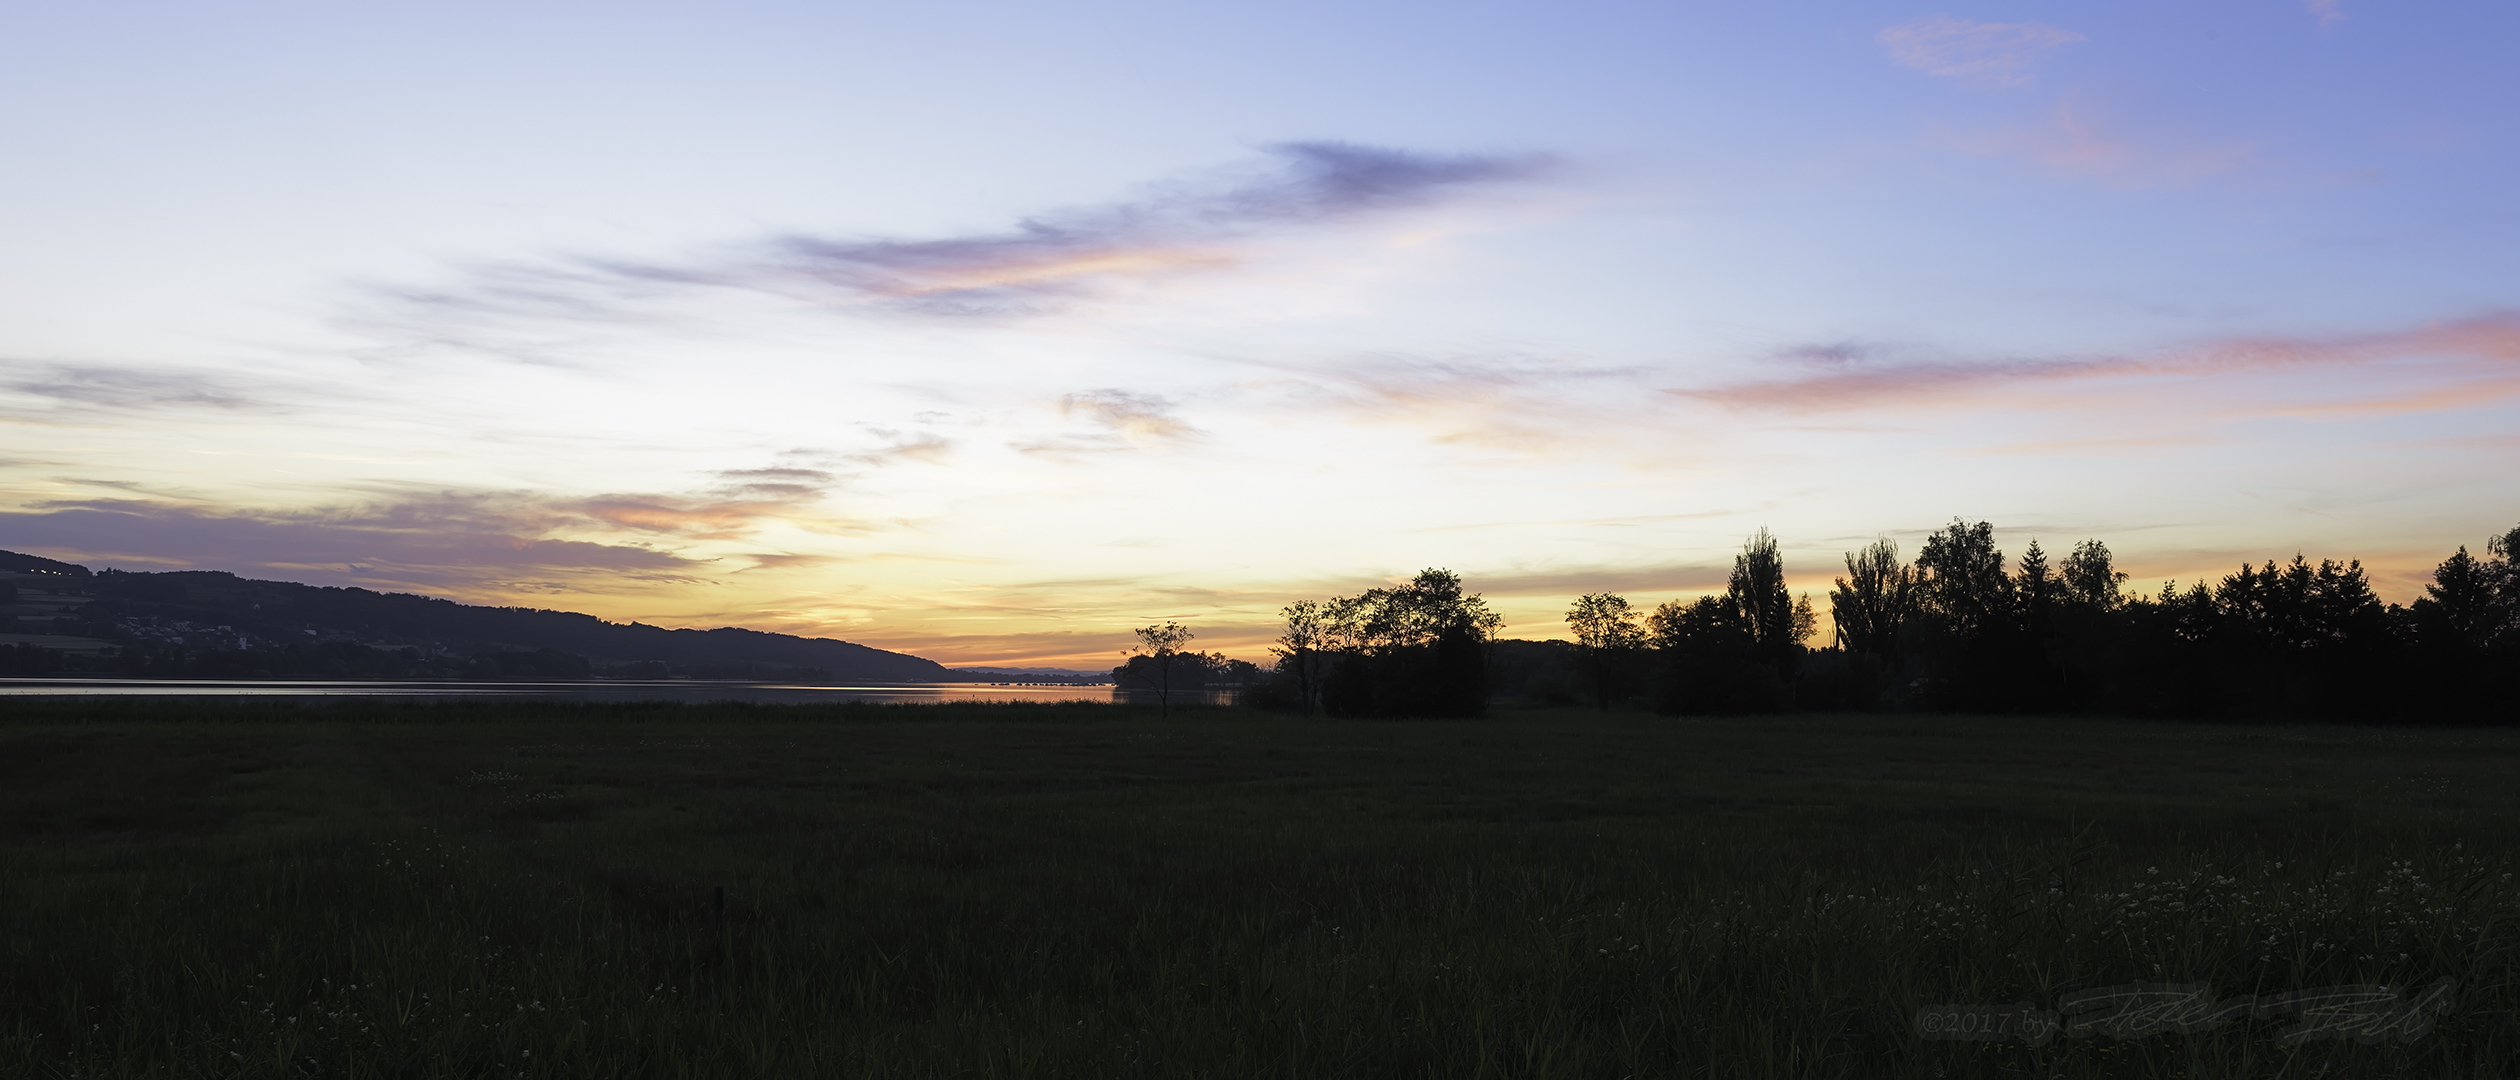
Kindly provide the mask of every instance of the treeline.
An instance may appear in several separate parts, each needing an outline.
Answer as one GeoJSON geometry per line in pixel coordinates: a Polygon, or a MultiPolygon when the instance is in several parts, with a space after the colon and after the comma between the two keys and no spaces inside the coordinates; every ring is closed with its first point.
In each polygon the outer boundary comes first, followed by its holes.
{"type": "MultiPolygon", "coordinates": [[[[2173,717],[2298,718],[2465,723],[2520,722],[2520,527],[2487,541],[2482,559],[2462,546],[2437,567],[2423,597],[2406,606],[2382,603],[2359,562],[2306,559],[2242,566],[2216,583],[2165,584],[2151,596],[2129,592],[2105,542],[2087,539],[2055,558],[2034,541],[2015,559],[1997,547],[1990,523],[1957,520],[1927,538],[1911,562],[1888,538],[1848,553],[1826,601],[1837,632],[1831,645],[1813,647],[1819,619],[1809,597],[1790,596],[1778,541],[1763,528],[1743,546],[1724,592],[1641,611],[1616,593],[1586,594],[1567,613],[1575,678],[1597,706],[1641,705],[1674,715],[1817,710],[2092,712],[2173,717]]],[[[1449,572],[1430,569],[1409,585],[1287,607],[1274,670],[1244,693],[1246,703],[1348,716],[1460,716],[1480,713],[1489,697],[1494,615],[1449,572]]]]}
{"type": "Polygon", "coordinates": [[[2294,559],[2240,567],[2214,584],[2166,582],[2155,595],[2130,595],[2105,543],[2086,539],[2054,564],[2035,541],[2009,566],[1987,523],[1956,522],[1928,538],[1910,565],[1886,539],[1849,555],[1829,600],[1840,630],[1836,647],[1808,657],[1798,679],[1821,707],[1898,706],[1989,711],[2094,711],[2163,716],[2498,723],[2520,719],[2520,568],[2513,563],[2520,527],[2488,540],[2485,560],[2460,547],[2437,567],[2424,595],[2405,607],[2378,600],[2359,561],[2294,559]]]}

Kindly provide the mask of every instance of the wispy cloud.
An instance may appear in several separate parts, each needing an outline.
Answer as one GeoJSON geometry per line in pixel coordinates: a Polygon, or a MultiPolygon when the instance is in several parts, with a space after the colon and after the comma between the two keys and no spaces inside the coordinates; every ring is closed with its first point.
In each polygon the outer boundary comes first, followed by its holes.
{"type": "Polygon", "coordinates": [[[847,455],[846,460],[859,464],[879,467],[905,462],[940,464],[944,462],[955,445],[954,441],[933,433],[905,433],[891,428],[871,428],[872,433],[885,440],[885,444],[877,448],[847,455]]]}
{"type": "Polygon", "coordinates": [[[278,385],[257,385],[245,378],[190,371],[0,359],[0,414],[16,419],[39,419],[57,413],[129,413],[169,409],[211,409],[227,411],[275,411],[283,409],[278,385]]]}
{"type": "Polygon", "coordinates": [[[1115,284],[1231,266],[1243,258],[1248,243],[1275,231],[1328,225],[1448,199],[1480,186],[1539,177],[1553,166],[1546,156],[1439,155],[1329,141],[1303,141],[1266,146],[1266,166],[1213,179],[1164,184],[1137,199],[1041,214],[997,232],[927,238],[849,237],[790,232],[733,245],[716,255],[672,262],[583,256],[549,263],[515,263],[478,268],[470,281],[448,289],[393,291],[396,299],[416,308],[604,320],[648,318],[636,301],[693,289],[742,289],[933,316],[995,316],[1037,311],[1115,284]]]}
{"type": "Polygon", "coordinates": [[[727,539],[748,535],[768,519],[795,520],[799,515],[792,512],[807,498],[795,496],[737,498],[683,498],[649,495],[604,495],[558,504],[553,508],[573,511],[615,529],[692,539],[727,539]]]}
{"type": "Polygon", "coordinates": [[[2043,23],[1988,23],[1938,15],[1883,28],[1875,37],[1895,62],[1932,75],[1986,84],[2017,85],[2029,82],[2029,70],[2046,52],[2087,38],[2082,33],[2043,23]]]}
{"type": "Polygon", "coordinates": [[[1085,393],[1065,395],[1060,402],[1060,410],[1064,416],[1083,418],[1117,435],[1133,441],[1144,441],[1189,438],[1197,434],[1196,429],[1171,415],[1173,403],[1159,396],[1141,395],[1115,389],[1102,389],[1085,393]]]}
{"type": "Polygon", "coordinates": [[[1955,456],[2010,457],[2039,456],[2069,457],[2074,456],[2091,456],[2122,458],[2133,454],[2186,452],[2215,441],[2195,434],[2173,434],[2156,436],[2129,436],[2043,440],[1958,449],[1947,452],[1955,456]]]}
{"type": "Polygon", "coordinates": [[[799,499],[820,497],[836,479],[825,470],[790,467],[766,467],[753,469],[719,470],[714,474],[721,482],[720,491],[735,495],[775,499],[799,499]]]}
{"type": "Polygon", "coordinates": [[[1173,414],[1177,403],[1160,396],[1134,393],[1112,387],[1062,396],[1055,405],[1062,418],[1080,422],[1085,426],[1052,437],[1022,444],[1017,448],[1026,452],[1051,455],[1129,450],[1161,445],[1194,442],[1204,437],[1202,431],[1173,414]]]}
{"type": "MultiPolygon", "coordinates": [[[[1653,593],[1692,592],[1725,587],[1732,567],[1728,557],[1722,562],[1676,562],[1648,565],[1610,565],[1470,573],[1465,575],[1465,587],[1493,596],[1560,596],[1586,592],[1653,593]]],[[[1530,636],[1545,636],[1545,632],[1535,631],[1530,636]]]]}
{"type": "Polygon", "coordinates": [[[1465,532],[1501,529],[1527,529],[1539,527],[1568,528],[1635,528],[1664,523],[1738,517],[1748,511],[1726,508],[1687,513],[1601,517],[1486,521],[1423,527],[1406,530],[1410,534],[1465,532]]]}
{"type": "Polygon", "coordinates": [[[1546,356],[1516,356],[1433,358],[1388,354],[1358,358],[1334,367],[1285,368],[1300,384],[1291,402],[1306,412],[1334,410],[1375,422],[1405,425],[1429,431],[1435,441],[1518,451],[1542,450],[1586,440],[1629,410],[1601,399],[1601,393],[1629,386],[1644,373],[1639,367],[1590,364],[1546,356]]]}
{"type": "MultiPolygon", "coordinates": [[[[697,582],[722,569],[716,559],[689,554],[701,542],[742,539],[773,525],[829,534],[866,534],[880,526],[836,515],[825,503],[843,478],[823,469],[777,466],[717,471],[692,491],[580,495],[503,491],[379,488],[321,505],[281,508],[229,505],[105,481],[83,482],[128,491],[117,496],[36,501],[0,515],[0,539],[85,560],[281,573],[302,580],[460,590],[475,594],[590,587],[590,579],[609,577],[636,584],[697,582]]],[[[742,555],[753,567],[792,564],[796,556],[742,555]]]]}
{"type": "Polygon", "coordinates": [[[2331,26],[2346,19],[2343,0],[2304,0],[2304,8],[2314,16],[2321,27],[2331,26]]]}
{"type": "Polygon", "coordinates": [[[530,505],[476,497],[448,496],[381,504],[284,511],[213,507],[152,500],[87,500],[52,502],[0,514],[0,531],[11,545],[88,562],[150,567],[223,569],[328,584],[351,584],[469,594],[570,591],[600,580],[653,584],[700,581],[708,563],[649,546],[539,537],[551,515],[530,505]]]}
{"type": "Polygon", "coordinates": [[[2260,144],[2255,140],[2195,138],[2159,125],[2145,124],[2114,115],[2101,98],[2078,94],[2062,98],[2039,122],[2010,129],[1950,137],[1949,142],[1967,153],[2025,159],[2053,173],[2127,187],[2182,186],[2243,169],[2258,160],[2260,144]]]}
{"type": "Polygon", "coordinates": [[[620,530],[695,540],[719,540],[743,537],[772,522],[833,534],[856,534],[869,530],[865,523],[834,516],[820,506],[841,479],[826,470],[797,467],[767,467],[713,472],[716,483],[690,494],[629,493],[545,500],[541,505],[550,513],[590,520],[620,530]]]}
{"type": "MultiPolygon", "coordinates": [[[[1808,365],[1806,372],[1783,378],[1752,380],[1719,387],[1667,389],[1667,393],[1733,408],[1808,413],[1923,404],[1962,405],[1983,394],[2070,385],[2111,378],[2188,377],[2425,359],[2456,361],[2483,366],[2487,384],[2508,388],[2520,362],[2520,314],[2497,313],[2405,331],[2319,338],[2242,338],[2140,356],[2036,357],[1983,360],[1937,359],[1808,365]]],[[[2460,407],[2480,401],[2474,394],[2419,394],[2409,409],[2460,407]]],[[[2395,395],[2373,394],[2370,401],[2393,400],[2395,395]]]]}

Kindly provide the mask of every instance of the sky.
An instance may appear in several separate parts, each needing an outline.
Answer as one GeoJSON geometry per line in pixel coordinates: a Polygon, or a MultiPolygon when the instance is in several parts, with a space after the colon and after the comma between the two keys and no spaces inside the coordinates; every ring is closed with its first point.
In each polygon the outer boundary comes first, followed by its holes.
{"type": "Polygon", "coordinates": [[[1952,519],[1992,522],[2007,553],[2102,539],[2145,591],[2295,554],[2364,561],[2385,599],[2411,600],[2441,558],[2520,522],[2520,5],[2322,0],[1705,3],[603,3],[138,4],[0,5],[0,548],[132,570],[190,569],[588,612],[615,620],[826,635],[963,664],[1107,667],[1148,622],[1187,623],[1201,647],[1261,660],[1279,607],[1451,568],[1506,616],[1506,637],[1557,637],[1571,596],[1613,590],[1644,606],[1719,589],[1745,536],[1769,527],[1819,608],[1846,551],[1887,535],[1908,552],[1952,519]]]}

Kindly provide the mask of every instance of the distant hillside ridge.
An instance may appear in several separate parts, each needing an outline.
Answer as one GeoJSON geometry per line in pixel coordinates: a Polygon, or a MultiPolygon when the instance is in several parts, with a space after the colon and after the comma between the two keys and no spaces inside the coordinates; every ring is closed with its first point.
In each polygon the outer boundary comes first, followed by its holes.
{"type": "Polygon", "coordinates": [[[15,552],[0,551],[0,572],[27,572],[57,574],[83,578],[91,575],[87,567],[15,552]]]}
{"type": "Polygon", "coordinates": [[[233,642],[225,647],[260,648],[266,644],[335,639],[460,656],[551,650],[586,658],[601,667],[662,665],[681,673],[701,668],[736,678],[747,668],[778,677],[808,672],[827,678],[883,682],[952,682],[972,679],[931,660],[845,641],[735,628],[671,629],[639,623],[612,623],[578,612],[516,607],[474,606],[426,596],[243,578],[225,571],[93,572],[82,566],[0,550],[0,572],[53,574],[45,589],[89,597],[88,603],[62,611],[58,631],[111,640],[168,640],[170,628],[195,644],[233,642]]]}

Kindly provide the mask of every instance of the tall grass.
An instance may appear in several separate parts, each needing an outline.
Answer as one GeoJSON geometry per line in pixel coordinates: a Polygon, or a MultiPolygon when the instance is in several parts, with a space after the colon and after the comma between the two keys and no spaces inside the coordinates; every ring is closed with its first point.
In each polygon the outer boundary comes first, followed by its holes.
{"type": "Polygon", "coordinates": [[[344,712],[51,714],[0,728],[22,795],[0,853],[0,1072],[34,1076],[1798,1076],[2502,1076],[2520,1056],[2511,806],[2497,781],[2520,742],[2498,736],[2044,723],[2033,746],[1990,741],[2001,721],[1855,718],[1689,723],[1565,712],[1448,723],[1334,724],[1209,711],[1163,724],[1125,710],[378,709],[344,712]],[[1932,1003],[2055,1004],[2073,991],[2130,983],[2208,983],[2224,996],[2455,979],[2455,1006],[2419,1039],[2282,1045],[2276,1019],[2144,1039],[2060,1038],[2044,1046],[1924,1041],[1910,1019],[1932,1003]]]}

